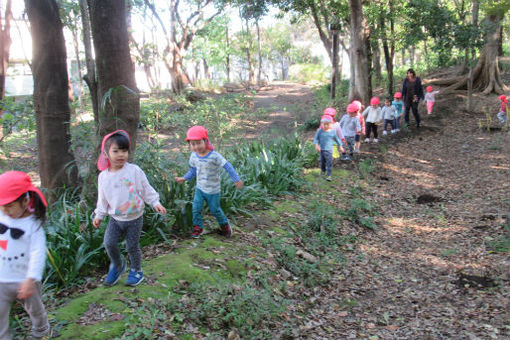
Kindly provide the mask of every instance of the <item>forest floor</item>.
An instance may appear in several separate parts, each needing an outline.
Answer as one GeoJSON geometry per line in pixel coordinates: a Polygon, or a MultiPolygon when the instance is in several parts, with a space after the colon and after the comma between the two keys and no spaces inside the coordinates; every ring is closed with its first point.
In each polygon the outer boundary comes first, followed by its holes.
{"type": "MultiPolygon", "coordinates": [[[[128,309],[157,306],[151,296],[158,300],[160,284],[167,291],[169,286],[185,297],[190,284],[214,268],[251,281],[263,265],[275,272],[273,285],[285,284],[284,296],[290,303],[272,327],[273,335],[265,338],[301,339],[509,339],[510,335],[510,232],[503,217],[510,211],[510,133],[487,122],[485,112],[490,112],[494,121],[498,106],[496,97],[475,96],[475,112],[465,112],[463,95],[450,95],[444,99],[440,93],[433,114],[428,116],[420,106],[424,126],[418,130],[413,127],[398,134],[381,138],[380,144],[362,144],[361,155],[354,163],[336,162],[333,182],[328,183],[318,176],[317,169],[307,169],[305,177],[310,187],[298,196],[283,197],[270,212],[255,212],[253,217],[237,219],[237,232],[233,239],[225,240],[210,234],[198,241],[186,241],[168,248],[168,253],[154,259],[154,248],[144,249],[144,266],[149,280],[135,289],[100,287],[70,302],[66,307],[52,311],[58,321],[67,320],[68,326],[61,326],[62,338],[85,338],[80,327],[95,329],[86,339],[109,339],[118,331],[102,322],[118,323],[128,309]],[[340,248],[343,261],[331,265],[328,280],[316,285],[305,285],[276,260],[278,255],[264,244],[265,238],[282,239],[308,254],[307,246],[296,236],[295,227],[310,220],[311,202],[318,201],[339,209],[346,209],[359,194],[361,198],[373,207],[375,227],[369,230],[347,220],[340,221],[340,236],[354,239],[340,248]],[[113,293],[116,297],[108,311],[101,307],[113,293]],[[367,171],[361,165],[373,164],[373,168],[367,171]],[[126,301],[134,295],[140,297],[132,302],[126,301]],[[179,271],[179,263],[187,265],[179,271]]],[[[277,136],[297,120],[305,120],[309,113],[313,99],[309,86],[281,83],[255,95],[254,106],[271,110],[265,122],[247,127],[245,137],[254,138],[272,130],[277,136]]],[[[160,309],[191,338],[207,339],[207,331],[196,327],[184,316],[177,320],[175,310],[160,309]]],[[[153,333],[154,338],[173,339],[176,335],[175,328],[164,333],[153,333]]],[[[230,339],[240,339],[234,328],[223,333],[230,339]]],[[[182,297],[179,303],[187,305],[182,297]]]]}

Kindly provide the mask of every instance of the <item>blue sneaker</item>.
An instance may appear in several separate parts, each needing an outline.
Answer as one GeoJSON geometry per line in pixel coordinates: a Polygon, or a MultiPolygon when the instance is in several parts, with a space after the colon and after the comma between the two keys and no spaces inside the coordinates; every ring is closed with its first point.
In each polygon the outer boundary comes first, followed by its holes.
{"type": "Polygon", "coordinates": [[[137,271],[133,269],[130,269],[127,280],[126,279],[125,285],[130,286],[136,286],[142,282],[144,278],[143,272],[141,271],[137,271]]]}
{"type": "Polygon", "coordinates": [[[122,265],[121,269],[119,270],[112,264],[111,263],[110,268],[106,278],[104,281],[105,286],[111,286],[117,283],[117,282],[123,273],[125,269],[125,262],[123,262],[122,265]]]}

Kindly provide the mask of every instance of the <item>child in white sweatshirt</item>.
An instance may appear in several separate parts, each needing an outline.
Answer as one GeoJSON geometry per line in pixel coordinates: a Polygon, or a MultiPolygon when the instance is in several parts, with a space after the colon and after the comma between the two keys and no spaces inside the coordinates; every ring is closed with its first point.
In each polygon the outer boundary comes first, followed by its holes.
{"type": "Polygon", "coordinates": [[[377,124],[381,121],[382,117],[381,109],[379,106],[380,101],[378,97],[372,97],[370,101],[370,106],[365,109],[362,114],[365,118],[366,124],[366,137],[365,142],[369,142],[371,133],[372,132],[374,137],[373,142],[376,143],[378,142],[377,124]]]}

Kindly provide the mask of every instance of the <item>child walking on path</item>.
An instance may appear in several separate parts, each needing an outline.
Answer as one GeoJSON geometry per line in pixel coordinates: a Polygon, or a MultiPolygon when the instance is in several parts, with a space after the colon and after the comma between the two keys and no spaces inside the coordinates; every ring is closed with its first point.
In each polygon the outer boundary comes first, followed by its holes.
{"type": "Polygon", "coordinates": [[[125,263],[122,259],[118,245],[122,238],[126,238],[126,246],[130,262],[130,270],[125,284],[129,286],[135,286],[142,282],[144,277],[141,267],[141,250],[139,242],[143,224],[144,201],[151,205],[159,214],[165,214],[166,210],[159,201],[159,195],[149,183],[145,174],[137,165],[128,162],[130,146],[130,139],[128,133],[123,130],[117,130],[103,137],[101,153],[97,162],[97,167],[101,172],[98,178],[98,197],[93,224],[96,228],[100,226],[102,220],[109,214],[110,218],[104,236],[104,245],[110,260],[110,268],[104,283],[107,287],[113,285],[118,281],[125,269],[125,263]]]}
{"type": "Polygon", "coordinates": [[[394,100],[391,105],[395,108],[395,130],[396,132],[400,131],[401,122],[401,118],[403,114],[403,108],[402,95],[399,91],[394,94],[394,100]]]}
{"type": "Polygon", "coordinates": [[[425,97],[424,99],[426,103],[427,109],[428,114],[432,114],[433,107],[435,102],[435,95],[441,92],[438,90],[434,91],[432,86],[427,86],[426,91],[425,97]]]}
{"type": "Polygon", "coordinates": [[[340,126],[342,127],[344,136],[345,136],[347,147],[349,150],[349,156],[344,152],[341,157],[342,160],[352,160],[356,141],[356,136],[359,136],[361,131],[361,125],[358,116],[359,108],[357,104],[351,102],[346,109],[347,113],[343,116],[340,122],[340,126]]]}
{"type": "Polygon", "coordinates": [[[355,154],[360,152],[361,140],[361,134],[365,135],[366,131],[365,120],[363,114],[362,116],[363,107],[362,103],[358,100],[354,100],[351,104],[355,104],[358,110],[356,115],[358,118],[361,128],[361,130],[356,134],[355,139],[355,145],[354,150],[355,154]]]}
{"type": "MultiPolygon", "coordinates": [[[[335,118],[337,113],[337,109],[331,107],[325,109],[323,115],[326,115],[331,117],[332,123],[331,127],[335,132],[338,138],[342,141],[343,145],[346,145],[346,141],[342,131],[342,129],[339,123],[340,122],[335,122],[335,118]]],[[[339,149],[342,154],[344,151],[342,146],[341,144],[339,149]]]]}
{"type": "Polygon", "coordinates": [[[396,112],[395,108],[391,105],[391,97],[388,96],[385,100],[385,106],[381,109],[381,113],[383,117],[384,121],[383,130],[383,135],[387,135],[387,126],[389,125],[391,128],[391,134],[395,133],[395,118],[396,112]]]}
{"type": "Polygon", "coordinates": [[[371,133],[372,132],[374,137],[373,142],[376,143],[378,142],[377,124],[382,118],[381,108],[378,106],[380,102],[378,97],[373,97],[370,101],[370,106],[365,109],[362,114],[366,119],[366,126],[367,130],[365,142],[369,142],[371,133]]]}
{"type": "Polygon", "coordinates": [[[501,101],[501,104],[500,109],[497,115],[497,117],[501,125],[503,125],[506,123],[507,119],[507,108],[508,104],[507,99],[505,95],[502,95],[497,98],[501,101]]]}
{"type": "Polygon", "coordinates": [[[11,306],[14,301],[19,300],[28,314],[32,324],[32,339],[42,339],[49,336],[50,327],[45,309],[42,302],[41,283],[46,257],[46,240],[43,225],[46,219],[46,213],[47,203],[41,191],[33,186],[30,178],[26,173],[17,171],[9,171],[0,175],[0,257],[4,260],[0,261],[0,340],[11,340],[9,329],[9,318],[11,306]]]}
{"type": "Polygon", "coordinates": [[[223,236],[232,237],[233,231],[228,220],[220,206],[220,193],[221,185],[220,180],[221,168],[225,169],[234,183],[237,189],[242,189],[243,182],[233,167],[222,155],[215,151],[209,141],[207,130],[202,126],[194,126],[187,130],[186,141],[188,141],[192,151],[189,161],[189,171],[182,177],[175,177],[175,182],[182,183],[197,177],[194,198],[192,206],[193,222],[194,227],[191,237],[198,238],[203,232],[203,217],[202,212],[205,200],[208,203],[210,213],[215,216],[220,228],[220,232],[223,236]]]}
{"type": "Polygon", "coordinates": [[[332,128],[332,121],[331,116],[323,115],[321,119],[321,127],[315,134],[313,142],[317,151],[320,153],[320,161],[321,173],[322,175],[326,174],[326,180],[331,181],[332,164],[333,152],[333,142],[337,142],[340,153],[340,147],[342,143],[332,128]]]}

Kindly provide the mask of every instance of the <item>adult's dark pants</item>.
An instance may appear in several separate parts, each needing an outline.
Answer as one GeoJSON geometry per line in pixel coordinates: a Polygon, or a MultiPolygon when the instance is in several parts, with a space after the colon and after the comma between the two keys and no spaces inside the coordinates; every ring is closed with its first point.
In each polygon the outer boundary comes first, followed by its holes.
{"type": "Polygon", "coordinates": [[[421,126],[420,125],[420,116],[418,110],[418,102],[413,102],[409,105],[410,104],[406,104],[404,114],[405,125],[409,125],[409,111],[412,110],[413,115],[415,119],[417,127],[421,126]]]}

